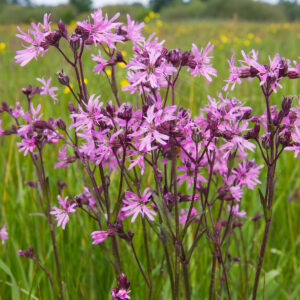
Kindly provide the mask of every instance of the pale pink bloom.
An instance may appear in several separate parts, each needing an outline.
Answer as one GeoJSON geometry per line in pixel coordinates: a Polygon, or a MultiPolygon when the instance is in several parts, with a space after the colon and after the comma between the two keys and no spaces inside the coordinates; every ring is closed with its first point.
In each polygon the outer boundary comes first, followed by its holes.
{"type": "Polygon", "coordinates": [[[68,158],[67,153],[66,149],[67,151],[67,145],[63,145],[58,151],[58,164],[57,162],[54,166],[54,170],[55,169],[62,167],[69,167],[68,162],[67,164],[68,158]]]}
{"type": "MultiPolygon", "coordinates": [[[[186,209],[181,209],[181,215],[179,217],[179,221],[182,225],[186,225],[184,224],[186,223],[189,209],[185,210],[186,209]]],[[[197,210],[194,208],[193,207],[191,211],[190,218],[191,218],[197,214],[197,210]]]]}
{"type": "MultiPolygon", "coordinates": [[[[189,190],[194,183],[195,179],[195,166],[193,163],[187,162],[189,163],[185,163],[185,165],[177,167],[179,171],[183,172],[183,173],[177,176],[178,184],[179,187],[183,182],[187,180],[188,184],[188,188],[189,190]]],[[[201,182],[207,182],[207,180],[199,173],[199,169],[198,168],[197,180],[196,185],[200,183],[201,182]]]]}
{"type": "Polygon", "coordinates": [[[123,211],[126,217],[133,215],[131,221],[133,224],[139,213],[144,218],[146,215],[150,221],[154,221],[154,217],[156,214],[155,212],[147,207],[147,205],[150,201],[151,194],[152,194],[149,188],[146,188],[143,193],[141,197],[137,196],[134,192],[125,191],[125,197],[123,200],[124,206],[123,204],[122,213],[123,211]]]}
{"type": "Polygon", "coordinates": [[[113,288],[111,292],[113,299],[117,300],[122,299],[131,299],[129,295],[130,292],[132,291],[124,289],[120,288],[122,289],[113,288]]]}
{"type": "Polygon", "coordinates": [[[101,72],[103,75],[103,70],[105,69],[107,62],[108,61],[103,58],[100,50],[98,50],[98,54],[96,55],[92,54],[92,60],[97,62],[97,63],[93,70],[96,74],[100,74],[101,72]]]}
{"type": "Polygon", "coordinates": [[[233,55],[230,60],[228,60],[230,71],[229,78],[226,80],[224,80],[228,83],[223,87],[224,92],[225,90],[226,92],[230,84],[232,84],[231,89],[233,91],[235,87],[236,83],[241,84],[242,82],[240,78],[240,67],[237,67],[233,64],[235,63],[234,56],[235,55],[233,55]]]}
{"type": "Polygon", "coordinates": [[[239,182],[239,184],[243,186],[244,187],[247,185],[249,189],[253,190],[256,184],[261,184],[262,183],[258,179],[260,173],[259,169],[263,168],[263,165],[257,166],[254,161],[255,160],[246,162],[245,160],[238,164],[238,168],[233,170],[232,171],[232,172],[236,177],[239,182]]]}
{"type": "Polygon", "coordinates": [[[166,77],[173,74],[178,70],[166,61],[163,45],[163,41],[159,43],[157,38],[153,39],[154,35],[151,35],[148,40],[144,42],[139,46],[136,45],[134,49],[135,51],[134,58],[130,60],[126,67],[129,71],[128,70],[127,78],[130,84],[124,87],[123,90],[127,90],[132,92],[133,94],[138,88],[141,94],[150,87],[155,89],[168,85],[166,77]]]}
{"type": "Polygon", "coordinates": [[[23,107],[19,104],[21,103],[17,101],[15,104],[15,106],[12,111],[12,114],[14,118],[18,118],[21,114],[21,117],[24,113],[23,107]]]}
{"type": "Polygon", "coordinates": [[[115,14],[115,16],[109,20],[106,13],[104,17],[100,8],[90,15],[93,20],[92,22],[89,16],[87,21],[77,22],[78,26],[84,31],[89,32],[89,39],[95,43],[95,45],[105,43],[111,48],[115,48],[114,43],[118,42],[122,42],[123,38],[124,37],[120,36],[113,32],[113,30],[118,28],[122,23],[113,22],[119,17],[119,13],[115,14]]]}
{"type": "Polygon", "coordinates": [[[144,135],[144,137],[140,139],[139,149],[141,151],[147,150],[148,152],[156,148],[151,145],[154,141],[162,145],[165,145],[169,139],[169,136],[160,132],[159,130],[159,126],[166,122],[176,119],[175,113],[176,109],[176,106],[170,106],[164,109],[156,110],[156,106],[154,104],[148,108],[146,116],[144,117],[144,121],[137,132],[130,135],[133,137],[138,137],[144,135]]]}
{"type": "Polygon", "coordinates": [[[57,206],[52,207],[53,210],[49,213],[56,216],[55,217],[57,222],[57,226],[58,228],[61,224],[64,231],[66,225],[69,221],[69,214],[75,212],[76,203],[68,201],[68,197],[65,197],[64,201],[59,194],[57,197],[58,199],[59,205],[60,203],[61,208],[55,207],[57,206]]]}
{"type": "Polygon", "coordinates": [[[243,218],[246,217],[246,212],[244,211],[239,211],[239,204],[236,204],[236,205],[232,207],[233,206],[229,205],[227,206],[227,210],[230,212],[231,211],[233,215],[233,217],[243,218]]]}
{"type": "Polygon", "coordinates": [[[73,113],[72,112],[71,117],[76,122],[69,127],[72,128],[76,128],[76,131],[83,130],[91,130],[94,126],[98,124],[99,121],[104,119],[108,121],[108,118],[104,118],[104,117],[101,112],[102,106],[103,106],[103,102],[99,102],[99,96],[97,97],[96,98],[94,94],[90,96],[90,97],[87,104],[84,104],[85,108],[80,106],[79,107],[79,112],[77,113],[73,113]]]}
{"type": "Polygon", "coordinates": [[[17,143],[17,145],[19,148],[19,152],[24,151],[24,156],[26,156],[28,152],[30,152],[32,153],[36,147],[35,140],[34,136],[30,137],[24,137],[21,142],[17,143]]]}
{"type": "Polygon", "coordinates": [[[192,52],[194,56],[193,61],[197,64],[191,68],[190,64],[188,70],[191,71],[192,76],[202,75],[205,79],[207,82],[211,82],[212,80],[211,76],[217,77],[217,73],[216,69],[214,69],[210,63],[210,60],[214,57],[212,56],[208,56],[209,53],[213,50],[214,46],[214,45],[209,42],[205,48],[201,48],[200,52],[197,46],[197,45],[193,43],[192,46],[192,52]]]}
{"type": "Polygon", "coordinates": [[[144,155],[142,154],[138,151],[129,150],[128,152],[131,153],[131,156],[136,155],[138,156],[134,159],[131,159],[131,163],[128,168],[129,171],[137,165],[138,166],[141,173],[141,175],[143,175],[145,170],[145,168],[144,155]]]}
{"type": "Polygon", "coordinates": [[[6,226],[6,224],[4,224],[0,231],[0,235],[1,243],[4,244],[5,240],[9,239],[8,238],[8,234],[6,226]]]}
{"type": "Polygon", "coordinates": [[[124,27],[121,29],[125,29],[126,33],[126,38],[130,40],[135,44],[144,41],[144,37],[143,37],[141,32],[143,27],[144,27],[144,23],[136,24],[137,23],[133,20],[131,20],[131,18],[129,14],[127,14],[127,27],[124,28],[124,27]]]}
{"type": "Polygon", "coordinates": [[[106,231],[95,231],[91,233],[91,236],[94,241],[91,243],[94,245],[104,242],[108,236],[112,236],[114,234],[114,230],[113,229],[109,229],[106,231]]]}
{"type": "Polygon", "coordinates": [[[51,76],[47,81],[44,79],[44,77],[40,78],[37,78],[37,81],[41,82],[43,86],[42,86],[40,94],[43,95],[43,94],[47,94],[54,100],[54,104],[56,102],[58,102],[57,95],[54,93],[59,89],[56,87],[50,87],[50,85],[52,80],[51,76]]]}
{"type": "Polygon", "coordinates": [[[296,158],[298,155],[300,151],[300,132],[298,128],[299,127],[295,127],[291,135],[294,143],[292,144],[294,145],[285,148],[285,150],[290,151],[295,151],[294,157],[296,158]]]}
{"type": "Polygon", "coordinates": [[[24,41],[30,45],[27,46],[23,45],[24,49],[16,52],[17,55],[15,57],[17,63],[21,63],[21,66],[24,66],[34,58],[36,59],[39,55],[43,56],[43,54],[47,51],[49,46],[45,39],[46,34],[51,31],[49,19],[51,15],[44,14],[44,24],[38,23],[39,24],[31,23],[32,27],[28,31],[28,33],[24,33],[19,27],[17,27],[20,33],[20,34],[15,35],[20,38],[24,41]]]}
{"type": "Polygon", "coordinates": [[[233,186],[229,188],[231,194],[233,198],[239,202],[241,199],[243,195],[243,191],[241,187],[237,185],[238,186],[233,186]]]}

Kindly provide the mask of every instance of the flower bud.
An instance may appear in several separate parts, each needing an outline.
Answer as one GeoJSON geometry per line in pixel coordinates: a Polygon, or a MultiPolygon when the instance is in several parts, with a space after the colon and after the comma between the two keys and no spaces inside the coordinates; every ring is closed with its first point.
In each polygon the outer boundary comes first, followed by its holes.
{"type": "Polygon", "coordinates": [[[127,290],[129,288],[130,284],[129,280],[128,280],[126,275],[123,273],[122,272],[119,276],[118,281],[118,285],[119,289],[123,289],[127,290]]]}
{"type": "MultiPolygon", "coordinates": [[[[45,35],[45,39],[49,45],[56,46],[60,45],[59,44],[59,40],[60,40],[62,36],[60,32],[58,31],[54,31],[52,32],[46,33],[45,35]]],[[[46,43],[43,47],[47,46],[47,45],[46,43]]]]}
{"type": "Polygon", "coordinates": [[[270,137],[270,133],[266,133],[268,134],[265,134],[262,136],[261,137],[262,144],[265,149],[271,148],[270,147],[271,143],[270,137]]]}
{"type": "Polygon", "coordinates": [[[60,129],[65,131],[66,129],[66,125],[64,121],[60,118],[59,117],[56,121],[55,119],[55,126],[56,126],[60,129]]]}
{"type": "Polygon", "coordinates": [[[70,46],[73,50],[75,52],[79,49],[80,45],[81,38],[80,36],[76,34],[72,34],[70,37],[70,46]]]}
{"type": "Polygon", "coordinates": [[[284,112],[285,116],[287,116],[291,108],[293,99],[293,96],[287,96],[283,98],[282,105],[282,111],[284,112]]]}
{"type": "Polygon", "coordinates": [[[186,50],[183,54],[182,52],[181,59],[181,65],[184,66],[188,65],[188,63],[191,51],[189,49],[187,52],[186,50]]]}
{"type": "Polygon", "coordinates": [[[119,109],[118,108],[118,112],[117,114],[118,118],[122,119],[128,122],[132,117],[132,108],[130,104],[128,103],[123,103],[119,109]]]}
{"type": "Polygon", "coordinates": [[[59,20],[58,25],[59,31],[61,35],[62,36],[66,39],[68,39],[68,33],[67,28],[64,22],[60,19],[60,22],[59,20]]]}
{"type": "Polygon", "coordinates": [[[172,65],[176,67],[180,64],[181,56],[181,50],[179,49],[174,49],[170,50],[170,51],[167,56],[169,63],[170,61],[172,65]]]}
{"type": "Polygon", "coordinates": [[[288,78],[292,79],[296,79],[300,78],[300,72],[299,72],[295,70],[291,70],[293,71],[289,71],[287,74],[288,78]]]}
{"type": "Polygon", "coordinates": [[[74,104],[70,102],[68,105],[68,110],[69,108],[70,113],[76,112],[76,110],[74,104]]]}
{"type": "Polygon", "coordinates": [[[196,127],[193,127],[192,132],[192,137],[193,141],[197,144],[203,140],[203,135],[201,130],[198,126],[194,126],[196,127]]]}
{"type": "Polygon", "coordinates": [[[63,70],[62,70],[58,72],[57,71],[56,75],[58,79],[58,80],[60,83],[61,84],[65,86],[69,86],[69,82],[70,82],[68,75],[65,74],[63,70]]]}
{"type": "Polygon", "coordinates": [[[194,58],[194,56],[190,56],[188,59],[188,64],[189,68],[194,69],[196,68],[197,63],[194,58]]]}

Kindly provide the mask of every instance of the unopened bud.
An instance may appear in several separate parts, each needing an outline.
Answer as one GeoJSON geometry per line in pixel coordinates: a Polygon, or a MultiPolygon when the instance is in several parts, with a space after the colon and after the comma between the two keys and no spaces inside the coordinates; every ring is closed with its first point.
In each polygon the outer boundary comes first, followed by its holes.
{"type": "Polygon", "coordinates": [[[70,81],[68,75],[65,74],[63,70],[62,70],[58,72],[57,71],[56,75],[58,79],[58,80],[60,83],[61,84],[65,86],[69,86],[70,81]]]}
{"type": "Polygon", "coordinates": [[[64,22],[60,19],[60,21],[58,23],[59,32],[60,32],[62,36],[66,39],[68,39],[68,34],[67,27],[64,22]]]}

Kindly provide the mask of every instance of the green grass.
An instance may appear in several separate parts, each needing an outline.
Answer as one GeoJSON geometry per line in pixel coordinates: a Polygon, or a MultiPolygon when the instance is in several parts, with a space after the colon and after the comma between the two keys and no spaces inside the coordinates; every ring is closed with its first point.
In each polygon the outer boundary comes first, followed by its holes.
{"type": "MultiPolygon", "coordinates": [[[[46,276],[30,260],[18,257],[17,251],[32,245],[42,263],[54,274],[55,269],[48,222],[40,213],[41,208],[35,191],[25,185],[23,181],[36,180],[35,173],[29,157],[24,157],[16,151],[16,137],[1,138],[0,167],[0,227],[5,221],[8,227],[9,239],[4,246],[0,245],[0,299],[51,299],[50,286],[46,276]]],[[[214,65],[218,71],[219,76],[209,85],[202,79],[194,79],[186,73],[176,91],[176,96],[182,106],[190,106],[195,115],[206,102],[208,94],[215,96],[221,89],[228,73],[227,61],[234,51],[239,59],[241,49],[248,51],[254,48],[259,50],[261,61],[278,52],[283,56],[292,59],[298,59],[300,42],[300,24],[267,24],[223,22],[165,23],[161,28],[153,24],[147,25],[146,32],[156,31],[161,39],[166,39],[166,47],[190,48],[192,41],[202,47],[210,40],[216,43],[214,65]]],[[[284,153],[278,165],[278,178],[274,209],[274,216],[264,263],[259,293],[261,298],[265,281],[265,299],[300,299],[300,202],[298,196],[292,201],[288,201],[288,196],[293,195],[300,186],[300,176],[299,159],[294,159],[292,153],[284,153]]],[[[97,229],[94,223],[82,213],[73,214],[64,232],[61,228],[56,230],[66,299],[110,299],[109,291],[115,284],[114,275],[108,261],[97,246],[92,246],[89,234],[97,229]]],[[[16,30],[14,26],[0,27],[0,42],[6,43],[6,49],[0,53],[0,97],[11,105],[16,101],[26,102],[20,90],[29,84],[37,84],[36,77],[52,77],[56,86],[55,72],[63,67],[65,72],[71,75],[71,70],[63,61],[61,56],[52,49],[41,58],[22,68],[14,64],[13,57],[16,50],[20,48],[20,42],[15,37],[16,30]]],[[[68,170],[52,170],[56,159],[57,147],[46,146],[46,172],[50,179],[52,205],[56,203],[57,188],[56,180],[64,180],[69,184],[64,194],[73,196],[82,192],[84,180],[76,165],[72,165],[68,170]]],[[[193,290],[193,299],[206,299],[209,285],[211,262],[207,242],[204,237],[200,242],[190,265],[193,290]]],[[[254,243],[254,255],[249,266],[253,271],[249,282],[253,282],[257,255],[263,231],[263,221],[259,220],[259,229],[254,236],[254,224],[249,219],[261,210],[258,191],[245,193],[242,206],[247,212],[249,216],[242,229],[248,252],[254,243]]],[[[169,283],[162,252],[157,250],[158,239],[151,233],[151,254],[153,267],[154,299],[170,300],[169,283]]],[[[125,271],[131,282],[132,299],[145,299],[147,289],[140,274],[127,244],[123,241],[120,242],[125,271]]],[[[245,82],[231,94],[254,108],[254,113],[263,113],[264,103],[257,82],[245,82]]],[[[90,94],[101,94],[103,102],[113,98],[103,77],[94,75],[91,70],[93,66],[88,52],[85,56],[85,76],[88,80],[88,87],[90,94]]],[[[62,87],[59,92],[60,102],[54,106],[52,100],[44,97],[37,97],[35,101],[42,103],[44,116],[54,118],[66,114],[68,102],[73,101],[70,94],[64,94],[62,87]]],[[[283,95],[298,95],[300,88],[299,80],[284,81],[284,88],[272,97],[272,102],[280,105],[283,95]]],[[[146,259],[142,256],[143,246],[140,220],[133,225],[135,244],[142,263],[146,265],[146,259]]],[[[238,299],[239,281],[239,263],[232,265],[230,279],[234,299],[238,299]]],[[[133,102],[137,99],[126,93],[121,93],[122,99],[133,102]]],[[[261,180],[265,186],[266,170],[262,171],[261,180]]],[[[3,127],[9,126],[8,119],[3,115],[3,127]]],[[[118,73],[119,78],[126,73],[121,67],[118,73]]],[[[129,55],[131,49],[125,49],[129,55]]],[[[128,221],[125,228],[130,228],[128,221]]]]}

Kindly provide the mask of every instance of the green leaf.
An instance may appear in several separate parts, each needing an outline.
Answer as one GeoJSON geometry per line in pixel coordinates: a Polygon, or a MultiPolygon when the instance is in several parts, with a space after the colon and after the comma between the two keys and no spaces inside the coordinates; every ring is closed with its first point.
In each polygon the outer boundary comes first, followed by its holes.
{"type": "Polygon", "coordinates": [[[11,278],[12,282],[12,299],[15,300],[20,300],[19,289],[15,279],[8,266],[1,260],[0,261],[0,268],[11,278]]]}

